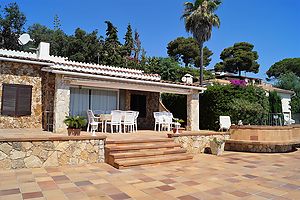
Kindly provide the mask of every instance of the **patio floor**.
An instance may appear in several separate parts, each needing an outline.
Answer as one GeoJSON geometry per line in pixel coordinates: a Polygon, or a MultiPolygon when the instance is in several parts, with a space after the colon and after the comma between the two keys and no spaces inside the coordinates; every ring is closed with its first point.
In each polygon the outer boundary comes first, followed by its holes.
{"type": "Polygon", "coordinates": [[[250,200],[271,199],[300,199],[300,151],[283,154],[263,154],[245,153],[227,152],[222,156],[218,157],[206,154],[196,155],[192,161],[186,161],[170,163],[159,165],[152,165],[127,169],[118,170],[105,163],[91,165],[72,167],[43,168],[0,171],[0,176],[3,180],[0,184],[0,199],[6,200],[15,199],[52,199],[56,200],[69,199],[73,200],[96,199],[132,199],[151,200],[156,199],[169,200],[176,199],[185,200],[208,199],[218,200],[231,199],[246,199],[250,200]]]}

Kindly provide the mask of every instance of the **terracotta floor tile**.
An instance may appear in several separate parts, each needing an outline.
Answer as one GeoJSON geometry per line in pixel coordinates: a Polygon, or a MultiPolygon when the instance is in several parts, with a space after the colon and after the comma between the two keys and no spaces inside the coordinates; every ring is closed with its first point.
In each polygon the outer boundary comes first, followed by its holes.
{"type": "Polygon", "coordinates": [[[20,189],[18,188],[14,188],[14,189],[0,190],[0,196],[2,196],[16,194],[20,193],[20,189]]]}
{"type": "Polygon", "coordinates": [[[43,196],[42,192],[31,192],[29,193],[22,193],[23,200],[24,199],[32,199],[36,198],[43,197],[43,196]]]}

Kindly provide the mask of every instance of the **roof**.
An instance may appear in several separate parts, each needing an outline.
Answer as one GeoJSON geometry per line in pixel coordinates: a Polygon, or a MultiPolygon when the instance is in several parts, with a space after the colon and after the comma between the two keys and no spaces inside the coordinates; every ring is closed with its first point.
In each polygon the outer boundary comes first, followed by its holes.
{"type": "Polygon", "coordinates": [[[264,84],[260,85],[257,85],[260,87],[264,89],[264,90],[271,91],[275,91],[279,93],[281,93],[293,95],[294,93],[294,91],[282,89],[280,88],[274,87],[270,84],[264,84]]]}
{"type": "Polygon", "coordinates": [[[188,86],[192,89],[205,90],[205,88],[201,87],[197,84],[191,84],[180,82],[176,82],[161,80],[160,75],[156,74],[145,73],[143,70],[134,69],[122,67],[107,66],[103,65],[73,61],[69,60],[67,57],[53,56],[51,55],[45,58],[39,58],[37,53],[19,51],[3,49],[0,49],[0,60],[2,58],[15,59],[10,61],[21,62],[32,61],[44,63],[50,63],[44,66],[42,70],[50,72],[53,71],[56,73],[74,72],[80,75],[98,75],[99,77],[104,76],[122,78],[130,79],[147,81],[152,82],[158,82],[164,84],[171,84],[181,86],[188,86]]]}
{"type": "Polygon", "coordinates": [[[0,57],[17,59],[41,62],[54,63],[50,67],[55,70],[72,71],[84,73],[98,74],[119,77],[124,77],[129,78],[149,80],[156,81],[160,81],[161,77],[157,74],[149,74],[143,72],[145,71],[135,69],[120,67],[108,66],[96,64],[80,62],[68,60],[68,57],[52,56],[52,55],[45,58],[38,58],[38,55],[35,53],[20,51],[10,50],[4,49],[0,49],[0,57]]]}

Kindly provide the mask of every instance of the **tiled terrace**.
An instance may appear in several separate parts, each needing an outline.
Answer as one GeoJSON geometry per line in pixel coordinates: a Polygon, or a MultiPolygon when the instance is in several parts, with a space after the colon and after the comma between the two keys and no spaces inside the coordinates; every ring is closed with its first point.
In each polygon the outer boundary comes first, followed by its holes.
{"type": "Polygon", "coordinates": [[[178,199],[182,200],[211,199],[215,200],[222,199],[246,199],[250,200],[271,199],[300,199],[300,151],[284,154],[258,154],[227,152],[223,156],[219,157],[205,154],[198,155],[191,161],[176,162],[167,164],[138,167],[128,169],[118,170],[106,164],[100,164],[71,167],[44,168],[0,171],[0,176],[2,180],[0,183],[0,199],[6,200],[15,199],[52,199],[56,200],[69,199],[75,200],[94,199],[137,199],[148,200],[158,199],[167,200],[178,199]]]}

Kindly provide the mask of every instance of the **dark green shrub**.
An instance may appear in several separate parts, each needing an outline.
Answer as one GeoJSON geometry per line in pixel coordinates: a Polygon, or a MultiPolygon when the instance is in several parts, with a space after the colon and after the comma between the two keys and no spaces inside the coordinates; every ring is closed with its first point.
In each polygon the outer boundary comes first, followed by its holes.
{"type": "Polygon", "coordinates": [[[276,91],[270,91],[269,94],[269,104],[270,108],[269,106],[270,113],[282,113],[282,105],[281,98],[277,93],[276,91]]]}
{"type": "Polygon", "coordinates": [[[261,124],[269,110],[269,106],[268,99],[264,90],[260,88],[253,86],[244,86],[244,87],[229,85],[215,85],[213,86],[209,86],[207,90],[202,94],[200,96],[200,128],[205,129],[218,130],[219,126],[219,116],[224,115],[230,116],[232,123],[237,124],[239,120],[242,120],[244,124],[261,124]]]}
{"type": "Polygon", "coordinates": [[[162,97],[162,101],[166,108],[172,113],[175,118],[178,118],[183,120],[186,121],[181,124],[185,125],[186,124],[187,114],[187,100],[186,95],[181,95],[164,93],[160,96],[162,97]]]}

